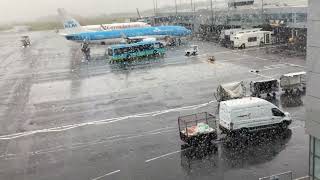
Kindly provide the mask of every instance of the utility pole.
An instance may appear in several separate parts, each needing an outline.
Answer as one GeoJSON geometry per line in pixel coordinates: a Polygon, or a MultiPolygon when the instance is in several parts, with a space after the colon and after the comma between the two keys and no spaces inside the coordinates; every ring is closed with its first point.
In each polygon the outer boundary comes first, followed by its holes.
{"type": "Polygon", "coordinates": [[[175,0],[175,9],[176,17],[178,13],[177,0],[175,0]]]}
{"type": "Polygon", "coordinates": [[[156,10],[158,13],[158,0],[156,0],[156,10]]]}
{"type": "Polygon", "coordinates": [[[214,23],[214,19],[212,18],[214,18],[213,7],[213,0],[210,0],[211,16],[211,27],[212,25],[211,30],[212,32],[212,28],[214,23]]]}
{"type": "Polygon", "coordinates": [[[264,23],[264,0],[260,0],[262,1],[261,11],[261,15],[262,23],[264,23]]]}
{"type": "Polygon", "coordinates": [[[191,13],[193,10],[193,1],[191,0],[191,13]]]}
{"type": "Polygon", "coordinates": [[[217,22],[217,0],[214,0],[214,21],[216,25],[217,22]]]}
{"type": "Polygon", "coordinates": [[[156,16],[156,9],[155,0],[153,0],[153,4],[154,12],[154,16],[156,16]]]}

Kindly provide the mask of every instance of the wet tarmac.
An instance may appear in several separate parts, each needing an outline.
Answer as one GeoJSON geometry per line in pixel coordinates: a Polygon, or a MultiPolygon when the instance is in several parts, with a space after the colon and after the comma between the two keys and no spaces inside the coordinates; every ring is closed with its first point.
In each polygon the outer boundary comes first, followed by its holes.
{"type": "Polygon", "coordinates": [[[206,111],[215,113],[217,106],[213,93],[219,84],[236,81],[245,81],[247,85],[253,80],[279,78],[282,74],[304,70],[305,58],[272,53],[265,48],[253,48],[245,50],[230,50],[208,42],[189,42],[199,45],[200,52],[198,57],[185,57],[184,52],[188,45],[169,49],[165,58],[145,60],[132,64],[110,64],[103,57],[104,51],[102,47],[92,48],[92,61],[84,63],[79,45],[65,40],[52,32],[34,32],[29,34],[33,45],[27,49],[19,47],[20,34],[0,34],[0,61],[0,179],[21,180],[33,180],[37,179],[50,180],[58,179],[73,180],[89,180],[107,179],[114,180],[135,179],[139,180],[148,179],[179,179],[218,179],[241,179],[252,180],[269,175],[293,170],[295,178],[307,175],[308,169],[308,138],[304,129],[304,109],[303,104],[304,96],[297,98],[285,98],[279,92],[276,103],[292,114],[294,121],[288,131],[275,134],[271,132],[257,136],[250,142],[242,142],[230,143],[224,140],[220,142],[216,154],[210,147],[186,148],[180,140],[177,127],[177,116],[206,111]],[[217,60],[213,63],[208,62],[207,57],[213,54],[217,60]]]}

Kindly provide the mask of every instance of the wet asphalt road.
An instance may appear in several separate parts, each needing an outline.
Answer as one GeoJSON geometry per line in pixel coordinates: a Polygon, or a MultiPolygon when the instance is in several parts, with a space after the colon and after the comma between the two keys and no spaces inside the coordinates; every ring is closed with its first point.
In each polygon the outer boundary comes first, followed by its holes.
{"type": "Polygon", "coordinates": [[[35,32],[29,34],[33,43],[30,48],[23,49],[19,47],[19,34],[0,34],[0,146],[0,179],[21,180],[55,180],[90,180],[107,179],[114,180],[135,179],[139,180],[148,179],[158,180],[169,179],[210,179],[225,180],[244,179],[253,180],[265,176],[286,171],[294,171],[294,177],[307,176],[308,158],[308,137],[304,131],[304,105],[289,106],[278,101],[295,118],[289,131],[276,136],[271,132],[266,135],[258,135],[250,143],[229,147],[225,140],[219,144],[218,153],[212,153],[206,149],[184,148],[178,136],[177,116],[206,111],[215,113],[217,105],[213,96],[216,87],[222,83],[244,80],[247,84],[252,80],[271,78],[279,78],[282,74],[304,70],[305,61],[304,57],[289,56],[282,54],[273,54],[271,49],[255,48],[244,50],[230,50],[208,42],[191,42],[199,45],[200,53],[198,57],[183,57],[184,51],[187,47],[183,46],[168,50],[166,57],[162,59],[143,61],[135,65],[111,65],[102,58],[104,51],[101,47],[92,49],[92,55],[96,60],[84,63],[78,45],[68,41],[51,32],[35,32]],[[214,55],[217,60],[214,64],[206,61],[207,55],[214,55]],[[251,72],[258,69],[260,73],[251,72]]]}

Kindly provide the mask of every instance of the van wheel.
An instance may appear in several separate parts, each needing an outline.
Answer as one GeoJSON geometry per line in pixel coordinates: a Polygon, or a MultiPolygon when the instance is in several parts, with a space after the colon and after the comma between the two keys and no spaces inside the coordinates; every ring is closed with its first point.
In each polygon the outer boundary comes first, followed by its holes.
{"type": "Polygon", "coordinates": [[[280,128],[284,130],[287,129],[288,129],[288,123],[284,121],[280,124],[280,128]]]}
{"type": "Polygon", "coordinates": [[[243,44],[239,47],[242,49],[245,49],[246,48],[245,44],[243,44]]]}
{"type": "Polygon", "coordinates": [[[244,128],[240,130],[241,135],[243,135],[247,136],[249,134],[249,130],[246,128],[244,128]]]}

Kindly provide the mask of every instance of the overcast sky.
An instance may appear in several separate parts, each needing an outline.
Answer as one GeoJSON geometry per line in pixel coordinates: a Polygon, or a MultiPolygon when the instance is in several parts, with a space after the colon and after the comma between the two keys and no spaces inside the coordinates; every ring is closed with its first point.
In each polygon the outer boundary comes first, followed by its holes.
{"type": "MultiPolygon", "coordinates": [[[[149,9],[153,9],[153,0],[0,0],[0,22],[4,22],[16,20],[25,20],[36,19],[37,17],[41,17],[56,14],[56,9],[61,7],[74,14],[91,15],[97,15],[103,13],[107,14],[117,12],[134,12],[137,7],[142,10],[149,9]]],[[[158,6],[170,5],[174,5],[174,0],[158,0],[158,6]]],[[[182,2],[190,2],[190,0],[177,0],[178,3],[182,2]]],[[[192,0],[195,1],[204,1],[202,0],[192,0]]]]}

